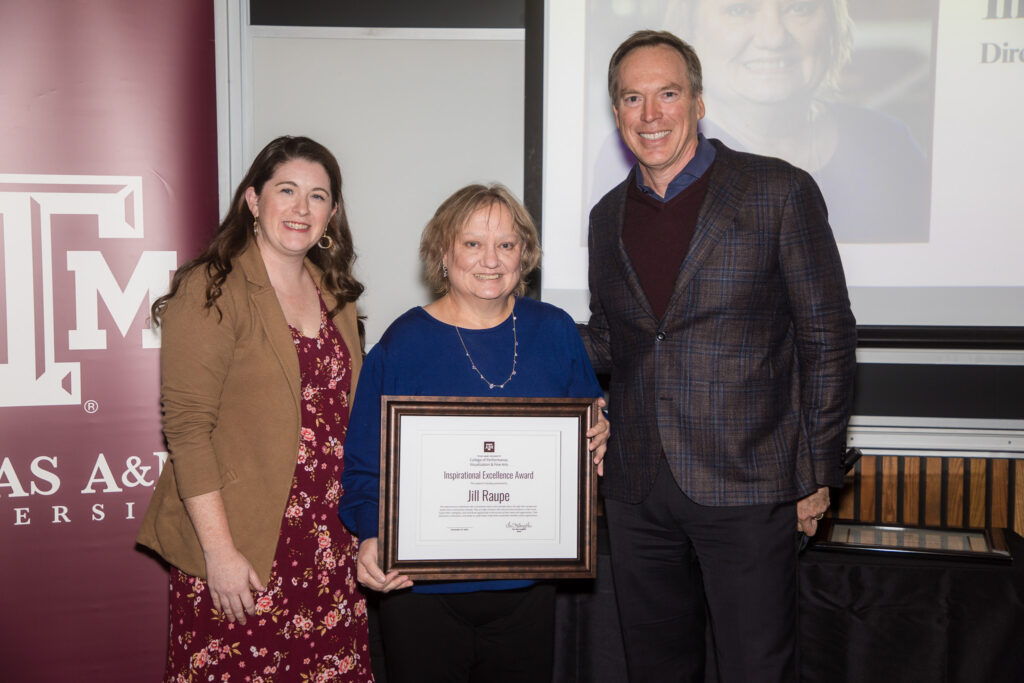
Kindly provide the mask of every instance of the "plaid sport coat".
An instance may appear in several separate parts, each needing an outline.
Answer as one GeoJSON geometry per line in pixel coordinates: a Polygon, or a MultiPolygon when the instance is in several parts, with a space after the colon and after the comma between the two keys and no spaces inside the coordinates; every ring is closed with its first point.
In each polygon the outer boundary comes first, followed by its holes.
{"type": "Polygon", "coordinates": [[[856,329],[838,251],[828,222],[825,202],[810,175],[781,160],[733,151],[714,139],[717,153],[694,233],[663,319],[656,319],[621,240],[628,186],[637,170],[599,201],[590,214],[589,251],[590,321],[579,329],[596,371],[610,374],[609,411],[612,429],[601,492],[610,499],[631,503],[642,501],[653,483],[662,449],[679,487],[695,502],[706,505],[748,505],[797,500],[823,485],[841,486],[844,472],[841,463],[855,371],[856,329]]]}

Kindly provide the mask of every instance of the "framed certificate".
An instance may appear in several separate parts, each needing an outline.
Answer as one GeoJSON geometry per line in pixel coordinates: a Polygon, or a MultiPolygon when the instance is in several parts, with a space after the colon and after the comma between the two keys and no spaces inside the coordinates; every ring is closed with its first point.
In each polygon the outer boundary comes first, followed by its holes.
{"type": "Polygon", "coordinates": [[[1002,529],[948,529],[881,525],[827,518],[820,522],[818,532],[812,543],[815,548],[876,553],[894,553],[925,556],[940,556],[998,562],[1010,562],[1012,558],[1002,529]]]}
{"type": "Polygon", "coordinates": [[[382,396],[379,554],[384,571],[397,570],[415,579],[593,578],[596,570],[596,476],[585,434],[598,417],[594,399],[538,398],[489,398],[382,396]]]}

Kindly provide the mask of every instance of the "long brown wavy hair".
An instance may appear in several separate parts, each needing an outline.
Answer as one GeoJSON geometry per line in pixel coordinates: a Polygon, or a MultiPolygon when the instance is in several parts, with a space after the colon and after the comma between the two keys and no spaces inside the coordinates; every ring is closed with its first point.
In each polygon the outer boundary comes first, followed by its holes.
{"type": "Polygon", "coordinates": [[[217,229],[211,242],[200,255],[177,270],[172,280],[169,292],[155,301],[151,310],[151,320],[158,327],[167,302],[176,295],[185,277],[196,268],[205,267],[208,277],[205,308],[214,308],[220,313],[217,300],[221,295],[223,285],[232,269],[232,259],[241,254],[254,239],[252,230],[254,219],[245,198],[246,189],[252,186],[258,195],[280,165],[298,159],[321,164],[329,178],[331,195],[338,209],[328,224],[325,234],[333,238],[333,245],[328,250],[317,247],[309,250],[307,257],[324,272],[323,286],[337,301],[329,315],[333,316],[344,304],[357,300],[365,288],[351,274],[355,253],[342,195],[342,179],[339,165],[333,154],[324,146],[306,137],[282,136],[270,142],[257,156],[235,192],[229,211],[217,229]]]}

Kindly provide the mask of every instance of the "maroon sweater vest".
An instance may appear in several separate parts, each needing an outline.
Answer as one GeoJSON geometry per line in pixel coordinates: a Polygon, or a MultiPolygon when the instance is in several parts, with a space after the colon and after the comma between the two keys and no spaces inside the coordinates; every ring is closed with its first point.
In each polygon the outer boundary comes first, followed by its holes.
{"type": "Polygon", "coordinates": [[[655,315],[661,321],[669,303],[679,271],[687,252],[694,231],[699,210],[706,194],[710,172],[705,172],[698,180],[667,202],[662,202],[640,190],[633,182],[629,183],[622,236],[623,244],[655,315]]]}

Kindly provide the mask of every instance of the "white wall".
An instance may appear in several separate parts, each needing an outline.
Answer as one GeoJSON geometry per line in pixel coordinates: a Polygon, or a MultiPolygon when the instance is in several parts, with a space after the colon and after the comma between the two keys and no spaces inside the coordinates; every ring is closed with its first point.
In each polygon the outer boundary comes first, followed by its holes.
{"type": "Polygon", "coordinates": [[[249,33],[248,68],[243,69],[250,132],[244,167],[266,142],[281,134],[305,134],[328,146],[337,156],[343,170],[343,190],[358,255],[356,275],[367,287],[358,307],[366,317],[367,347],[376,342],[388,324],[408,308],[430,302],[431,294],[422,285],[418,251],[419,233],[441,201],[463,185],[473,182],[501,181],[521,198],[523,185],[524,36],[522,30],[415,30],[319,29],[251,27],[249,33]]]}

